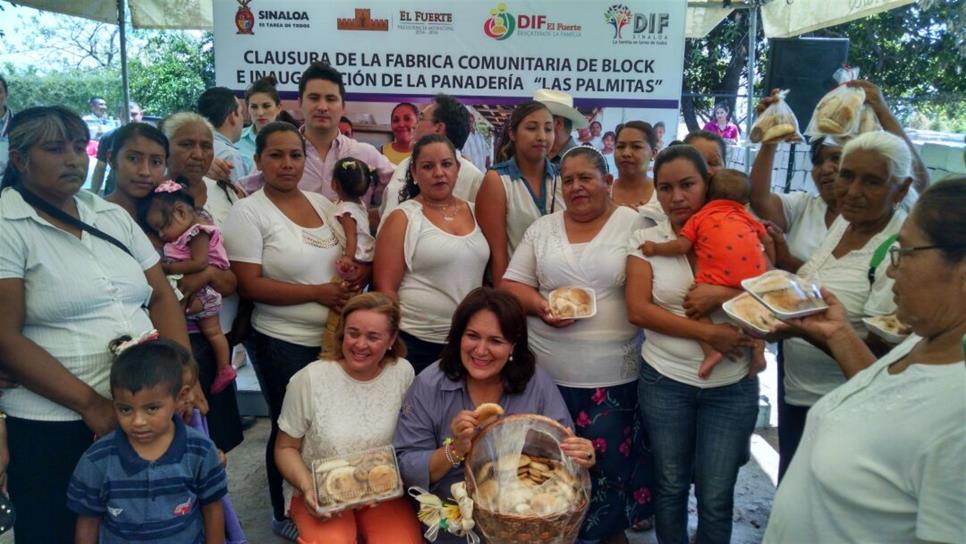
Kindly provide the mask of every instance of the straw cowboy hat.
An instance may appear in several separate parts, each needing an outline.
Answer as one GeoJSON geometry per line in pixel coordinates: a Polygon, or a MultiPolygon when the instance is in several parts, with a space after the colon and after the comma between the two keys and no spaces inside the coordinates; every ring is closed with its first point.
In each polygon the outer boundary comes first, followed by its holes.
{"type": "Polygon", "coordinates": [[[535,93],[533,99],[546,105],[553,115],[566,118],[573,122],[573,128],[578,129],[587,127],[589,123],[585,116],[573,107],[573,97],[566,93],[560,91],[549,89],[538,89],[535,93]]]}

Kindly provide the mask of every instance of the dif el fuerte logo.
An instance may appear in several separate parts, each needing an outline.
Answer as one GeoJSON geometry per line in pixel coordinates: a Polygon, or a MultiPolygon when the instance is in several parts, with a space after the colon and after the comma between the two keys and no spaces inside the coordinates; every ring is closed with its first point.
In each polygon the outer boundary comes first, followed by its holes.
{"type": "Polygon", "coordinates": [[[505,3],[500,3],[494,8],[490,10],[490,17],[485,20],[483,27],[484,33],[489,37],[498,40],[504,40],[510,37],[516,28],[516,21],[514,16],[507,11],[507,7],[505,3]]]}

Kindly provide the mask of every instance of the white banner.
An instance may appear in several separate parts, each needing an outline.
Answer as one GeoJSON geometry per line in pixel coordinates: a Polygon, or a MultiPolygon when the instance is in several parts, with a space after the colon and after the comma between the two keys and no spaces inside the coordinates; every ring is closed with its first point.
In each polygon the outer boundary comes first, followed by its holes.
{"type": "Polygon", "coordinates": [[[537,88],[553,88],[571,93],[579,106],[657,109],[675,120],[681,91],[687,0],[639,0],[613,4],[574,0],[484,1],[421,0],[214,0],[214,29],[217,84],[240,92],[264,75],[275,75],[284,98],[296,98],[299,77],[308,64],[317,60],[327,62],[343,72],[349,101],[419,101],[440,92],[456,96],[468,103],[511,104],[529,99],[537,88]]]}

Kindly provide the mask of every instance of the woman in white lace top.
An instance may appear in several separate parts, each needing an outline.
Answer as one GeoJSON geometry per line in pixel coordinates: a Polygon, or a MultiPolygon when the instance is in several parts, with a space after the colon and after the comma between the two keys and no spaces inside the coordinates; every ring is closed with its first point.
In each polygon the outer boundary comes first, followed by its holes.
{"type": "Polygon", "coordinates": [[[400,314],[399,306],[386,296],[378,293],[366,293],[352,298],[345,307],[336,337],[338,341],[333,353],[327,353],[295,374],[289,382],[278,423],[280,431],[275,446],[276,465],[285,480],[286,512],[299,529],[299,542],[355,542],[361,535],[368,544],[416,544],[422,542],[419,523],[407,499],[399,498],[364,508],[345,510],[334,516],[321,516],[317,510],[317,500],[310,466],[313,460],[359,452],[391,443],[403,398],[414,378],[413,368],[405,359],[405,344],[398,338],[400,314]]]}

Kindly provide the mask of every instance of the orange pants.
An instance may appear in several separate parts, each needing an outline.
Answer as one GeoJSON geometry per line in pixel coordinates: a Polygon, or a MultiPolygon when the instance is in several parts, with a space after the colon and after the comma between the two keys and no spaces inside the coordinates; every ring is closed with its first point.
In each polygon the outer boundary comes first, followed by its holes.
{"type": "Polygon", "coordinates": [[[422,544],[423,540],[421,526],[411,505],[405,497],[354,510],[347,510],[328,519],[320,519],[312,516],[308,511],[301,496],[296,495],[292,498],[289,514],[299,531],[298,544],[356,544],[362,538],[366,544],[422,544]]]}

